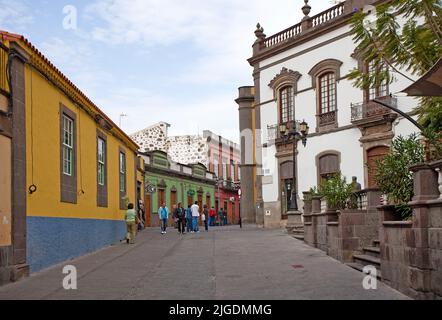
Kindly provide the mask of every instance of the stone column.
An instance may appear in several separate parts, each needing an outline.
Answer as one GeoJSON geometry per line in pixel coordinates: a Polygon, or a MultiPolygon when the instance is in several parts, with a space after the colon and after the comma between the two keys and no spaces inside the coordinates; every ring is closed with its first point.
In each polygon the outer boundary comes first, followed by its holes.
{"type": "Polygon", "coordinates": [[[26,101],[25,64],[29,57],[25,51],[15,43],[10,42],[10,54],[13,54],[11,66],[11,79],[10,98],[12,117],[10,131],[12,139],[12,167],[11,178],[12,182],[11,215],[11,246],[0,249],[0,283],[14,282],[29,275],[29,267],[27,264],[26,251],[27,239],[26,241],[27,193],[26,168],[26,101]]]}
{"type": "Polygon", "coordinates": [[[256,223],[255,191],[256,179],[255,170],[256,172],[256,165],[254,159],[254,140],[253,123],[254,103],[255,99],[253,86],[248,86],[239,88],[239,98],[235,101],[239,106],[239,119],[241,136],[241,140],[240,144],[241,148],[241,163],[240,167],[241,175],[241,189],[242,193],[241,200],[241,216],[243,223],[256,223]]]}

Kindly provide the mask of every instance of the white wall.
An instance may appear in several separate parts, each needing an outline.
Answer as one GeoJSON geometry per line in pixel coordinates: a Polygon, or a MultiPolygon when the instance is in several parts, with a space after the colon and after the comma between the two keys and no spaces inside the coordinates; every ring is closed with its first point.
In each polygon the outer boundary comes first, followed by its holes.
{"type": "MultiPolygon", "coordinates": [[[[267,67],[260,72],[260,102],[265,104],[261,105],[261,128],[266,132],[267,126],[278,124],[278,112],[273,90],[269,85],[272,79],[280,73],[283,67],[298,72],[302,75],[298,83],[298,91],[307,90],[296,95],[295,100],[295,119],[300,120],[305,120],[310,126],[312,133],[316,129],[316,90],[312,89],[312,80],[308,72],[318,63],[327,59],[336,59],[343,62],[340,72],[341,77],[345,77],[350,71],[358,66],[357,60],[351,57],[355,47],[351,36],[347,36],[341,39],[288,60],[266,68],[271,64],[343,34],[349,31],[349,27],[345,26],[270,58],[260,62],[260,68],[267,67]]],[[[364,189],[364,173],[365,169],[363,150],[360,142],[361,132],[357,127],[344,130],[316,136],[309,139],[305,149],[300,142],[298,161],[298,184],[300,197],[302,191],[307,191],[313,186],[317,186],[317,179],[316,156],[322,152],[329,150],[341,152],[341,162],[340,167],[343,174],[350,182],[352,176],[356,176],[364,189]]],[[[351,104],[363,102],[363,92],[353,86],[352,80],[343,79],[337,83],[338,127],[351,126],[351,104]]],[[[275,156],[276,148],[273,144],[262,150],[263,167],[271,170],[272,175],[263,178],[263,196],[264,202],[276,202],[279,196],[278,183],[278,162],[275,156]]],[[[396,135],[407,135],[418,130],[405,119],[399,118],[396,122],[394,128],[396,135]]],[[[394,94],[400,92],[409,85],[410,81],[396,73],[396,82],[390,85],[390,92],[394,94]]],[[[414,98],[398,97],[398,105],[401,110],[409,112],[416,106],[417,102],[414,98]]],[[[263,143],[268,143],[265,132],[263,132],[263,143]]]]}

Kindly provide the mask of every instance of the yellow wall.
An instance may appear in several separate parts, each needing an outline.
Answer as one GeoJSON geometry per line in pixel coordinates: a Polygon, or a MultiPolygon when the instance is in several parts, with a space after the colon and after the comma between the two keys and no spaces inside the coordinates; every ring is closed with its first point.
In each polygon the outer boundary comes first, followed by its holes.
{"type": "Polygon", "coordinates": [[[78,107],[56,87],[27,65],[26,70],[26,90],[27,182],[28,186],[34,183],[38,188],[37,192],[32,195],[28,194],[28,216],[95,219],[122,220],[123,216],[119,206],[119,147],[126,149],[127,175],[127,190],[130,201],[135,201],[135,178],[134,161],[135,153],[120,140],[103,130],[107,136],[108,194],[108,208],[97,208],[97,182],[96,135],[97,124],[86,112],[78,107]],[[60,119],[59,108],[60,102],[76,114],[77,144],[77,161],[76,165],[77,173],[78,191],[83,189],[85,193],[77,196],[77,204],[68,204],[60,202],[60,119]]]}

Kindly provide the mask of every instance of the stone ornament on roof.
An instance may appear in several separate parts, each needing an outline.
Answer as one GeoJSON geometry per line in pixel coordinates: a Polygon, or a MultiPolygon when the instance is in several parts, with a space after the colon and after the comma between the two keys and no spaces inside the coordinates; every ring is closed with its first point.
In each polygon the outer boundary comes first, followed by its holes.
{"type": "Polygon", "coordinates": [[[309,15],[311,11],[312,7],[308,4],[309,0],[304,0],[305,4],[302,9],[303,12],[305,16],[304,15],[303,21],[309,19],[310,19],[309,15]]]}
{"type": "Polygon", "coordinates": [[[255,35],[258,40],[263,40],[267,37],[266,36],[264,33],[264,29],[260,24],[259,22],[257,25],[257,29],[255,31],[255,35]]]}

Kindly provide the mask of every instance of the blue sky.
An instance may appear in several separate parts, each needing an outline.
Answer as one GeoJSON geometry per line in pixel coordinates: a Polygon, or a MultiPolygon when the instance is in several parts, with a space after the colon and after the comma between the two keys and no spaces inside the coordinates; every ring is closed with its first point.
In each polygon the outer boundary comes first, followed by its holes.
{"type": "MultiPolygon", "coordinates": [[[[251,1],[229,0],[99,0],[88,1],[0,0],[0,29],[23,34],[104,111],[118,124],[121,112],[129,116],[123,119],[122,128],[130,134],[160,121],[171,123],[171,134],[195,134],[207,129],[237,142],[239,135],[237,106],[234,101],[237,96],[237,87],[252,84],[252,69],[245,60],[251,56],[256,23],[260,22],[265,29],[265,34],[270,35],[299,22],[302,17],[303,0],[257,0],[251,1]],[[77,30],[63,29],[63,22],[66,16],[62,11],[69,4],[77,9],[77,30]]],[[[313,15],[332,5],[330,0],[310,0],[313,15]]]]}

